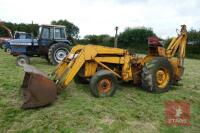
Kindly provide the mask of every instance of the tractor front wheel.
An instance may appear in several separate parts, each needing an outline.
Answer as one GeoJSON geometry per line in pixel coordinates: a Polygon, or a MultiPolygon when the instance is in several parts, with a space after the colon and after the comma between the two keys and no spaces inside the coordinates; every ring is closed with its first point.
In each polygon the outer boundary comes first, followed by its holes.
{"type": "Polygon", "coordinates": [[[94,95],[96,97],[104,97],[113,96],[116,90],[117,86],[117,81],[115,76],[110,71],[106,70],[101,70],[99,71],[91,78],[90,83],[90,88],[92,95],[94,95]]]}
{"type": "Polygon", "coordinates": [[[9,54],[11,53],[11,48],[5,48],[4,51],[9,54]]]}
{"type": "Polygon", "coordinates": [[[19,55],[18,57],[17,55],[16,64],[16,65],[20,66],[24,66],[26,64],[30,64],[30,60],[28,56],[24,55],[19,55]]]}
{"type": "Polygon", "coordinates": [[[3,43],[1,47],[3,48],[1,49],[5,49],[6,48],[6,44],[3,43]]]}
{"type": "Polygon", "coordinates": [[[57,44],[53,44],[49,49],[48,54],[48,58],[51,64],[56,65],[60,63],[69,53],[70,51],[70,46],[69,48],[68,44],[62,43],[55,43],[57,44]]]}
{"type": "Polygon", "coordinates": [[[146,90],[151,92],[160,93],[167,92],[169,90],[172,83],[173,75],[173,71],[172,66],[168,60],[167,58],[161,57],[155,57],[154,59],[149,62],[145,63],[144,68],[143,66],[142,79],[142,87],[146,90]]]}

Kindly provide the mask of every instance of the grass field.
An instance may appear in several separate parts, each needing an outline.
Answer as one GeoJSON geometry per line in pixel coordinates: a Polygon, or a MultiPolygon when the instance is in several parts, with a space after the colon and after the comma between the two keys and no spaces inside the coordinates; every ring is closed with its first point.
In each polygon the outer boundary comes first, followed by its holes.
{"type": "MultiPolygon", "coordinates": [[[[200,60],[186,59],[185,64],[185,74],[181,82],[184,86],[174,86],[171,91],[163,94],[152,94],[145,91],[138,87],[135,87],[131,85],[120,85],[119,88],[114,96],[110,98],[95,98],[91,95],[87,85],[77,85],[72,82],[68,88],[60,95],[55,103],[48,107],[32,110],[24,110],[20,109],[21,102],[20,90],[20,86],[22,82],[24,73],[21,67],[17,67],[15,64],[15,57],[8,55],[1,50],[0,51],[0,132],[42,132],[40,133],[49,132],[55,133],[58,132],[89,132],[93,133],[98,132],[116,132],[153,133],[162,132],[179,133],[200,132],[200,60]],[[176,126],[169,126],[165,124],[165,114],[164,112],[165,108],[164,103],[168,100],[184,100],[190,102],[191,126],[186,127],[176,126]]],[[[45,59],[33,58],[31,61],[33,65],[48,73],[50,73],[54,68],[54,66],[50,66],[45,59]]]]}

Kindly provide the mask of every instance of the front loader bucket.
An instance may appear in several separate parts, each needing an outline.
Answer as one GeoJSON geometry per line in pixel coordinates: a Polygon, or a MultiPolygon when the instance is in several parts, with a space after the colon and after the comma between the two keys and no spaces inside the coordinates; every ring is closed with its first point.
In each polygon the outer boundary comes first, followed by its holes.
{"type": "Polygon", "coordinates": [[[23,101],[22,108],[24,109],[28,109],[41,107],[49,104],[55,101],[56,99],[57,94],[57,90],[55,85],[54,82],[49,79],[48,79],[47,75],[34,67],[29,65],[24,65],[25,76],[24,77],[23,83],[21,87],[23,95],[23,101]]]}

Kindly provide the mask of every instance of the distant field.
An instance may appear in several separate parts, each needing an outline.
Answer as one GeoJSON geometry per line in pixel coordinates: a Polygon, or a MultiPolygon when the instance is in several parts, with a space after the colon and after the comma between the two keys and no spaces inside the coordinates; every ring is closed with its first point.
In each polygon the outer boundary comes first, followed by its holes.
{"type": "MultiPolygon", "coordinates": [[[[5,53],[0,48],[0,132],[42,132],[40,133],[50,132],[54,133],[59,132],[89,132],[93,133],[98,132],[117,132],[152,133],[162,132],[179,133],[200,132],[200,60],[186,59],[185,64],[185,74],[181,82],[184,86],[174,86],[171,91],[163,94],[152,94],[145,91],[138,87],[135,87],[131,85],[121,85],[114,96],[110,98],[95,98],[91,95],[87,85],[77,85],[72,82],[68,88],[60,95],[59,95],[57,100],[53,105],[43,108],[32,110],[24,110],[20,109],[21,102],[20,89],[19,89],[22,82],[24,73],[21,67],[17,67],[15,64],[15,58],[5,53]],[[191,126],[183,127],[168,126],[165,124],[164,103],[168,100],[187,100],[190,104],[191,122],[191,126]]],[[[35,58],[31,59],[32,66],[33,65],[48,73],[50,73],[54,68],[54,66],[50,66],[45,59],[35,58]]]]}

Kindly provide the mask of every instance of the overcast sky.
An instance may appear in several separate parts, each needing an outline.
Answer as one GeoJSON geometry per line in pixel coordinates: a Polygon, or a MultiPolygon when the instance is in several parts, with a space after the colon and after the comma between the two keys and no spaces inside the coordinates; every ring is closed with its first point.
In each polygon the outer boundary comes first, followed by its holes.
{"type": "Polygon", "coordinates": [[[107,34],[114,35],[114,30],[115,26],[119,26],[120,33],[127,27],[137,27],[139,26],[152,27],[155,33],[159,36],[165,38],[169,36],[174,36],[176,32],[174,31],[182,24],[186,24],[189,28],[200,29],[200,0],[0,0],[0,19],[4,21],[9,21],[17,23],[31,23],[32,20],[34,23],[45,24],[49,24],[53,20],[66,19],[71,22],[72,22],[80,28],[80,37],[89,34],[107,34]]]}

